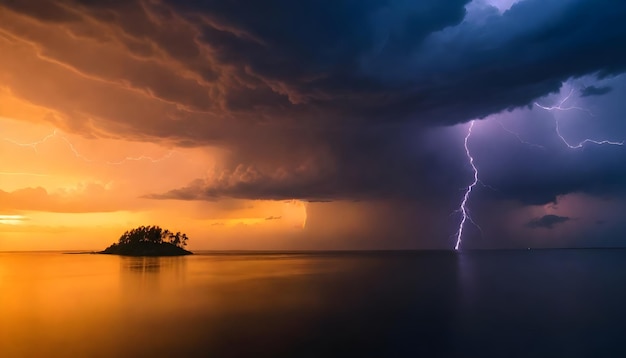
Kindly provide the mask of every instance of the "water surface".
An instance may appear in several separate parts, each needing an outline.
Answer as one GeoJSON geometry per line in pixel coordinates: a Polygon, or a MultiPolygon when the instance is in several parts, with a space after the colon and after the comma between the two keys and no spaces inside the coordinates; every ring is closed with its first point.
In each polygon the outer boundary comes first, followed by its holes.
{"type": "Polygon", "coordinates": [[[73,255],[58,253],[0,253],[0,357],[264,357],[579,357],[626,356],[623,340],[626,335],[626,250],[534,250],[455,253],[446,252],[366,253],[199,254],[187,257],[137,258],[102,255],[73,255]]]}

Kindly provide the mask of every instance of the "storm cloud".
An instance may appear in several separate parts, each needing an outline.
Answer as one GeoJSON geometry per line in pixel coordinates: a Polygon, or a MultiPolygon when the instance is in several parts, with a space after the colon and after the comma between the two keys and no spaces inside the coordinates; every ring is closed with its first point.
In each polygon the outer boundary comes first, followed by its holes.
{"type": "Polygon", "coordinates": [[[562,224],[566,222],[571,220],[571,218],[554,215],[546,215],[539,218],[535,218],[530,221],[526,224],[527,227],[535,229],[537,228],[552,229],[555,225],[562,224]]]}
{"type": "Polygon", "coordinates": [[[610,92],[611,92],[612,88],[607,86],[605,87],[598,87],[591,85],[587,87],[584,87],[581,91],[581,97],[594,96],[598,96],[606,94],[610,92]]]}
{"type": "Polygon", "coordinates": [[[626,70],[626,46],[615,46],[626,42],[626,3],[609,0],[579,0],[565,1],[521,0],[503,11],[483,0],[379,0],[353,1],[349,0],[193,1],[85,1],[55,0],[42,5],[4,0],[0,5],[0,51],[16,55],[0,58],[4,87],[19,99],[50,110],[38,120],[88,138],[107,138],[158,143],[168,147],[218,148],[226,154],[201,177],[190,177],[186,185],[142,196],[153,199],[218,201],[224,198],[271,200],[300,199],[315,202],[373,200],[408,201],[448,209],[471,178],[463,144],[468,121],[477,120],[476,132],[469,142],[481,173],[481,183],[495,190],[479,190],[485,200],[514,203],[522,207],[553,203],[566,194],[583,193],[599,197],[624,196],[626,150],[603,146],[574,147],[588,137],[618,142],[626,138],[621,96],[626,94],[622,73],[626,70]]]}

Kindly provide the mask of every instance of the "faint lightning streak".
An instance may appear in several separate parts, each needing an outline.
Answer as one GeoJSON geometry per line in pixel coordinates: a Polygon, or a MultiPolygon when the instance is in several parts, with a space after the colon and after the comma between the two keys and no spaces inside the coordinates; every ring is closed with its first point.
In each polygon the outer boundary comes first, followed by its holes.
{"type": "Polygon", "coordinates": [[[520,142],[520,143],[533,147],[541,148],[542,149],[546,149],[543,146],[538,144],[529,142],[522,139],[520,135],[517,133],[505,127],[505,126],[501,121],[497,121],[497,122],[504,131],[512,135],[517,138],[520,142]]]}
{"type": "MultiPolygon", "coordinates": [[[[46,142],[54,137],[60,138],[67,146],[74,155],[77,158],[89,163],[93,163],[98,161],[84,156],[68,138],[60,134],[58,130],[55,129],[52,133],[37,141],[29,143],[21,143],[9,138],[2,138],[2,140],[21,147],[31,147],[35,152],[39,153],[37,146],[46,142]]],[[[133,161],[148,161],[152,163],[156,163],[170,158],[178,152],[174,151],[169,151],[166,155],[156,158],[144,155],[136,156],[129,156],[117,161],[106,161],[105,164],[112,165],[119,165],[133,161]]]]}
{"type": "Polygon", "coordinates": [[[73,153],[76,157],[87,162],[94,162],[94,160],[89,159],[81,154],[79,152],[75,147],[67,138],[63,136],[59,136],[68,146],[73,153]]]}
{"type": "Polygon", "coordinates": [[[9,138],[1,138],[5,141],[18,146],[25,147],[30,147],[36,152],[38,152],[37,146],[44,143],[57,135],[57,131],[55,130],[50,134],[46,136],[40,140],[30,143],[20,143],[9,138]]]}
{"type": "MultiPolygon", "coordinates": [[[[589,143],[599,145],[612,145],[623,146],[625,142],[623,141],[618,142],[614,141],[604,140],[599,141],[591,139],[585,139],[577,144],[573,145],[568,142],[562,134],[560,130],[560,124],[558,118],[555,117],[555,130],[557,135],[568,148],[573,149],[578,149],[582,148],[585,144],[589,143]]],[[[572,89],[566,97],[562,100],[561,100],[557,106],[551,106],[549,107],[541,105],[536,102],[534,104],[538,107],[545,110],[550,111],[561,111],[578,110],[586,112],[590,115],[594,117],[594,114],[588,110],[584,108],[572,106],[568,107],[563,107],[564,103],[570,98],[574,90],[572,89]]]]}
{"type": "Polygon", "coordinates": [[[143,155],[135,157],[127,157],[119,161],[115,162],[111,161],[107,161],[106,164],[113,165],[120,165],[126,162],[131,161],[140,161],[144,160],[148,161],[152,163],[157,163],[170,158],[175,154],[178,152],[174,151],[169,151],[167,154],[159,158],[155,158],[148,156],[143,155]]]}
{"type": "Polygon", "coordinates": [[[598,145],[612,145],[623,146],[625,141],[617,142],[613,141],[605,140],[598,141],[590,139],[585,139],[579,143],[575,145],[571,145],[560,132],[559,123],[558,119],[555,118],[555,125],[556,133],[565,145],[571,149],[578,149],[583,147],[586,143],[590,143],[598,145]]]}
{"type": "Polygon", "coordinates": [[[474,163],[474,159],[469,149],[468,144],[469,139],[472,133],[472,130],[475,122],[472,120],[468,129],[468,131],[464,139],[464,146],[467,158],[473,171],[473,182],[467,187],[458,211],[462,212],[462,218],[458,230],[456,234],[456,241],[455,250],[459,250],[462,242],[463,230],[466,222],[469,221],[475,225],[476,225],[470,216],[467,209],[467,203],[469,199],[473,189],[479,182],[478,175],[478,170],[474,163]]]}
{"type": "Polygon", "coordinates": [[[592,112],[584,108],[575,106],[565,107],[563,107],[564,103],[570,99],[575,89],[571,89],[567,96],[563,99],[561,100],[557,106],[551,106],[549,107],[538,104],[540,103],[535,102],[534,104],[538,107],[548,111],[556,111],[554,110],[562,111],[566,111],[577,110],[582,111],[587,113],[591,116],[593,117],[594,115],[592,112]]]}

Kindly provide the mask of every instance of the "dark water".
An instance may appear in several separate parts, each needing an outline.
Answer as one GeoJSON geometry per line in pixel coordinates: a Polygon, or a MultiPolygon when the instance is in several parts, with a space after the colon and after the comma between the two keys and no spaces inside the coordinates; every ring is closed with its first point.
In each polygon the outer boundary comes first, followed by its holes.
{"type": "Polygon", "coordinates": [[[0,357],[409,357],[626,357],[626,250],[547,250],[455,253],[436,252],[324,254],[202,255],[173,258],[129,258],[99,255],[71,255],[56,253],[0,253],[0,357]]]}

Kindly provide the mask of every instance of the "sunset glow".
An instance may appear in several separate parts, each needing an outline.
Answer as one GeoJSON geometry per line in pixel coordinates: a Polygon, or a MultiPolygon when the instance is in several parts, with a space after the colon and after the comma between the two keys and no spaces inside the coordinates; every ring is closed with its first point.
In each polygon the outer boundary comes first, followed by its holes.
{"type": "Polygon", "coordinates": [[[0,224],[9,225],[19,225],[23,224],[26,219],[28,218],[22,215],[0,215],[0,224]]]}
{"type": "Polygon", "coordinates": [[[626,207],[621,197],[625,148],[623,55],[614,45],[626,38],[620,21],[621,5],[602,6],[586,1],[485,0],[415,3],[398,1],[328,6],[276,5],[281,11],[251,3],[245,12],[228,2],[221,5],[162,0],[94,3],[50,0],[39,2],[0,2],[0,250],[98,249],[116,239],[124,230],[137,225],[161,225],[188,232],[190,249],[454,249],[463,233],[463,248],[526,247],[536,233],[552,239],[541,241],[543,247],[613,245],[624,235],[621,223],[594,217],[611,217],[614,207],[626,207]],[[573,194],[590,203],[607,196],[619,201],[594,212],[568,216],[573,194]],[[459,204],[484,231],[459,228],[459,204]],[[476,166],[470,165],[463,146],[469,121],[477,123],[469,144],[476,166]],[[581,235],[599,228],[608,233],[600,244],[581,235]],[[480,168],[480,179],[473,182],[471,198],[462,196],[475,168],[480,168]],[[606,27],[578,26],[578,13],[587,13],[589,24],[606,23],[606,27]],[[554,203],[551,213],[537,216],[535,208],[554,203]]]}
{"type": "MultiPolygon", "coordinates": [[[[298,200],[278,201],[240,200],[201,203],[178,201],[161,202],[148,199],[144,196],[187,185],[189,177],[204,176],[224,154],[223,150],[209,147],[189,148],[166,144],[110,138],[85,137],[63,132],[44,123],[33,123],[30,117],[21,119],[2,117],[0,121],[2,132],[0,151],[4,154],[0,163],[0,178],[2,185],[0,192],[0,230],[2,237],[0,248],[6,250],[36,248],[48,249],[77,248],[97,248],[117,237],[127,226],[145,223],[169,221],[179,227],[182,222],[186,231],[195,233],[197,237],[248,235],[269,232],[277,233],[297,227],[303,230],[306,219],[306,206],[298,200]],[[30,234],[32,238],[22,239],[30,234]],[[8,214],[17,211],[21,214],[8,214]]],[[[210,240],[196,240],[197,247],[210,247],[210,240]]]]}
{"type": "Polygon", "coordinates": [[[626,241],[626,0],[0,0],[0,357],[325,357],[393,358],[436,357],[626,357],[624,340],[626,241]]]}

